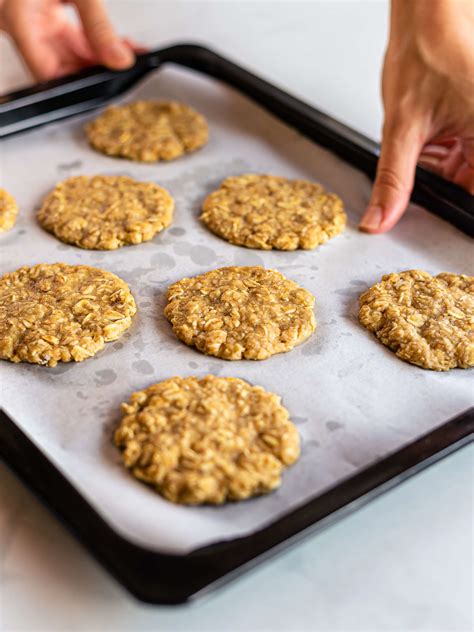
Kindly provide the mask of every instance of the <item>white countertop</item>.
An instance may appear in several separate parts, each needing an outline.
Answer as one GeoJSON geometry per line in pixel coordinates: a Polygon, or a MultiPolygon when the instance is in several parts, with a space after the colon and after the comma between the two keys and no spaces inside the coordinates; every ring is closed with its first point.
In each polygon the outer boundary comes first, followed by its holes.
{"type": "MultiPolygon", "coordinates": [[[[330,630],[470,630],[472,626],[473,463],[474,451],[472,444],[407,482],[331,528],[259,567],[202,603],[180,608],[151,607],[138,603],[123,591],[14,477],[5,466],[0,464],[0,630],[48,631],[139,630],[265,631],[330,630]]],[[[108,2],[119,31],[155,47],[182,40],[205,42],[304,99],[375,138],[381,123],[378,76],[386,34],[386,2],[166,2],[132,0],[108,2]]],[[[28,82],[5,39],[0,39],[0,94],[28,82]]]]}

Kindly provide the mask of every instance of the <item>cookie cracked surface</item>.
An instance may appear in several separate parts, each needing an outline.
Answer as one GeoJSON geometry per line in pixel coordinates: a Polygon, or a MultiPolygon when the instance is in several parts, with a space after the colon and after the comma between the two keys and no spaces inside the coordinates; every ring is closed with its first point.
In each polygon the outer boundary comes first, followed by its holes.
{"type": "Polygon", "coordinates": [[[134,299],[126,283],[114,274],[103,270],[82,265],[74,266],[58,263],[54,264],[39,264],[32,267],[23,267],[0,278],[0,358],[16,362],[27,362],[54,367],[58,362],[81,361],[92,356],[104,347],[106,342],[117,339],[131,324],[136,308],[134,299]]]}
{"type": "Polygon", "coordinates": [[[45,199],[37,217],[43,228],[52,233],[61,241],[87,249],[110,250],[131,244],[138,244],[150,240],[171,223],[174,209],[174,200],[166,190],[154,183],[138,181],[132,178],[121,176],[76,176],[59,183],[45,199]]]}
{"type": "Polygon", "coordinates": [[[361,295],[359,317],[362,324],[376,335],[381,342],[395,352],[397,356],[406,361],[424,368],[441,371],[445,371],[456,367],[467,368],[474,366],[474,277],[447,273],[441,273],[434,277],[422,270],[411,270],[403,272],[385,275],[380,282],[361,295]]]}
{"type": "Polygon", "coordinates": [[[333,194],[327,193],[321,185],[303,180],[294,180],[268,175],[248,174],[228,178],[223,181],[218,189],[208,196],[202,206],[201,219],[212,232],[231,243],[250,248],[267,250],[274,249],[284,250],[313,249],[343,231],[346,225],[347,218],[340,198],[333,194]]]}
{"type": "Polygon", "coordinates": [[[191,504],[219,504],[229,500],[239,500],[269,492],[280,485],[282,471],[298,459],[300,451],[299,435],[278,396],[263,389],[236,378],[222,378],[209,375],[203,378],[191,377],[174,377],[132,394],[129,402],[122,405],[123,418],[115,433],[114,441],[123,453],[124,464],[135,477],[153,486],[157,492],[174,503],[191,504]]]}
{"type": "Polygon", "coordinates": [[[8,193],[4,188],[0,188],[0,233],[10,230],[15,224],[18,212],[18,207],[16,202],[12,195],[8,193]]]}
{"type": "Polygon", "coordinates": [[[164,312],[178,338],[206,354],[230,360],[248,359],[261,360],[275,354],[288,351],[311,335],[316,326],[313,308],[315,300],[311,293],[275,270],[256,267],[225,267],[197,276],[180,280],[169,287],[167,295],[167,304],[164,312]]]}
{"type": "Polygon", "coordinates": [[[204,117],[189,106],[175,101],[139,101],[128,104],[109,107],[96,119],[85,127],[89,142],[96,150],[111,156],[117,156],[141,162],[151,162],[172,160],[186,153],[193,152],[208,142],[208,126],[204,117]]]}

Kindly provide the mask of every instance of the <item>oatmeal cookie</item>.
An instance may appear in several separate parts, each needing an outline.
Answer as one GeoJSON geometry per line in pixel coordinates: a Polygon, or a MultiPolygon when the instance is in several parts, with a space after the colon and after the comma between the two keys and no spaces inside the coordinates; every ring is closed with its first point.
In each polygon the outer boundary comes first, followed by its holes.
{"type": "Polygon", "coordinates": [[[172,160],[186,153],[193,152],[208,142],[208,126],[204,117],[187,105],[174,101],[140,101],[119,106],[110,106],[96,119],[85,127],[89,142],[96,150],[111,156],[117,156],[137,161],[151,162],[172,160]]]}
{"type": "Polygon", "coordinates": [[[63,242],[73,244],[86,249],[109,250],[116,249],[129,244],[138,244],[151,239],[171,223],[174,209],[174,200],[165,189],[153,183],[139,181],[123,176],[76,176],[59,183],[45,199],[37,215],[39,223],[63,242]]]}
{"type": "Polygon", "coordinates": [[[13,227],[16,221],[18,209],[15,199],[4,189],[0,188],[0,233],[7,231],[13,227]]]}
{"type": "Polygon", "coordinates": [[[0,278],[0,358],[16,362],[27,362],[54,367],[58,362],[81,361],[92,356],[104,347],[105,343],[117,339],[131,324],[132,318],[136,311],[135,301],[126,283],[114,274],[103,270],[83,265],[72,266],[61,263],[23,267],[0,278]]]}
{"type": "Polygon", "coordinates": [[[174,377],[132,394],[129,402],[122,405],[124,416],[115,434],[115,444],[122,450],[124,463],[134,476],[151,485],[163,496],[172,502],[184,504],[219,504],[229,500],[235,501],[272,491],[280,485],[282,471],[298,459],[300,448],[297,429],[289,419],[288,412],[280,403],[280,397],[263,389],[236,378],[222,378],[209,375],[203,378],[191,377],[186,378],[174,377]]]}
{"type": "Polygon", "coordinates": [[[445,273],[441,273],[434,277],[420,269],[384,275],[381,282],[373,286],[360,297],[360,322],[368,329],[374,333],[381,342],[395,352],[397,356],[406,361],[424,368],[441,371],[445,371],[455,367],[466,368],[474,366],[474,277],[445,273]]]}
{"type": "Polygon", "coordinates": [[[225,179],[221,184],[219,189],[210,194],[203,203],[201,219],[212,232],[230,243],[250,248],[267,250],[274,249],[284,250],[313,249],[344,230],[347,219],[341,199],[337,196],[326,192],[321,185],[302,180],[295,180],[267,175],[248,174],[225,179]]]}
{"type": "Polygon", "coordinates": [[[315,299],[309,292],[277,271],[258,266],[254,267],[225,267],[191,278],[185,278],[173,284],[168,290],[165,314],[178,338],[206,354],[230,360],[248,359],[261,360],[275,354],[288,351],[311,335],[316,326],[313,309],[315,299]]]}

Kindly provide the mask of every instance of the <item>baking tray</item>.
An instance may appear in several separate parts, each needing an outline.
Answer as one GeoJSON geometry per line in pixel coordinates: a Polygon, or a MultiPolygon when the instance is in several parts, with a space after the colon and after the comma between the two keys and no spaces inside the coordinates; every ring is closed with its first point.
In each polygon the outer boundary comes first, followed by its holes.
{"type": "MultiPolygon", "coordinates": [[[[147,545],[144,537],[138,538],[126,533],[110,520],[103,507],[91,501],[88,490],[78,484],[69,468],[52,456],[51,448],[42,435],[42,427],[47,431],[49,410],[39,396],[34,420],[24,421],[28,416],[26,408],[22,408],[21,396],[27,399],[29,390],[42,394],[37,390],[43,383],[45,392],[53,395],[56,387],[59,403],[63,386],[67,387],[67,376],[77,375],[78,381],[84,380],[91,370],[98,368],[100,392],[107,392],[107,374],[103,370],[113,358],[125,352],[109,348],[97,358],[76,366],[72,365],[52,371],[39,367],[15,367],[6,363],[1,367],[3,375],[23,375],[24,379],[14,398],[7,378],[3,383],[5,410],[1,415],[0,432],[0,453],[7,462],[65,522],[112,574],[140,599],[155,603],[179,603],[207,591],[271,553],[295,540],[299,536],[322,526],[365,502],[377,494],[471,440],[474,427],[474,409],[465,410],[472,401],[472,395],[468,395],[468,372],[455,371],[448,374],[433,374],[400,362],[389,352],[383,349],[355,323],[345,323],[343,335],[348,335],[351,329],[360,340],[361,348],[370,349],[376,360],[370,360],[373,364],[373,392],[366,390],[368,427],[361,425],[360,403],[353,399],[344,419],[347,425],[362,428],[368,437],[382,435],[383,422],[397,420],[397,427],[390,430],[390,439],[380,443],[364,455],[364,447],[352,437],[352,443],[344,439],[344,430],[337,430],[342,425],[333,420],[326,422],[328,432],[324,431],[320,437],[325,453],[330,454],[333,449],[337,455],[338,446],[346,451],[345,458],[351,460],[342,476],[339,471],[337,484],[322,485],[312,494],[307,492],[292,504],[285,507],[285,490],[296,490],[301,481],[294,477],[305,468],[291,467],[281,490],[276,493],[259,500],[236,504],[228,509],[218,508],[217,512],[223,512],[238,523],[244,513],[252,513],[252,507],[267,506],[272,509],[271,518],[265,521],[259,520],[257,527],[237,525],[234,534],[221,539],[209,536],[207,544],[174,553],[165,552],[158,546],[147,545]],[[384,411],[377,399],[377,388],[381,383],[376,374],[385,371],[388,379],[400,372],[416,385],[399,395],[414,399],[401,408],[400,419],[390,410],[384,411]],[[433,396],[435,407],[429,402],[431,386],[438,393],[433,396]],[[416,397],[417,389],[426,397],[427,401],[418,401],[416,397]],[[342,439],[333,439],[340,432],[342,439]],[[442,393],[446,387],[446,399],[442,393]]],[[[385,262],[384,246],[387,246],[386,264],[390,266],[390,249],[396,250],[404,265],[424,260],[432,267],[453,261],[458,267],[463,264],[463,253],[467,253],[467,238],[450,226],[419,209],[413,208],[403,228],[391,234],[396,237],[380,237],[358,236],[355,230],[313,253],[259,253],[226,244],[208,233],[195,223],[191,232],[197,244],[210,243],[226,256],[248,257],[250,264],[261,255],[267,265],[278,267],[289,276],[301,275],[303,280],[310,263],[326,266],[319,274],[318,284],[322,284],[322,275],[330,277],[337,264],[337,258],[356,244],[362,260],[368,250],[373,251],[374,262],[385,262]],[[426,250],[423,257],[395,242],[397,237],[409,241],[414,227],[420,229],[420,222],[428,234],[415,245],[426,250]],[[444,238],[447,250],[454,251],[448,256],[427,256],[426,252],[436,249],[444,238]]],[[[164,61],[175,61],[224,80],[246,93],[279,117],[313,140],[336,151],[348,164],[353,164],[369,174],[373,174],[377,153],[376,146],[354,132],[211,52],[199,47],[182,45],[154,53],[138,62],[143,66],[140,77],[164,61]]],[[[198,83],[195,97],[202,93],[203,103],[196,104],[209,118],[212,130],[222,131],[222,121],[218,120],[225,107],[231,110],[240,99],[234,120],[228,112],[221,115],[238,125],[245,123],[242,132],[248,136],[239,142],[238,134],[232,138],[230,128],[228,132],[237,156],[256,150],[259,134],[267,140],[266,155],[259,146],[257,154],[263,168],[265,158],[270,166],[273,152],[288,153],[288,161],[280,163],[290,169],[289,163],[296,162],[293,172],[306,173],[308,156],[316,161],[312,176],[343,195],[346,202],[357,198],[358,213],[370,186],[362,176],[356,177],[351,168],[322,150],[314,148],[314,153],[308,150],[309,143],[273,119],[250,108],[235,92],[221,93],[218,85],[213,92],[206,83],[198,83]],[[350,188],[343,179],[354,180],[354,185],[350,188]],[[206,99],[210,100],[209,112],[206,111],[206,99]]],[[[99,95],[105,92],[107,99],[120,93],[123,87],[130,87],[137,79],[137,73],[111,73],[97,69],[62,82],[56,82],[2,99],[4,104],[0,106],[0,128],[5,136],[21,131],[14,123],[15,116],[20,121],[22,130],[50,120],[57,120],[73,113],[78,113],[102,104],[104,100],[90,87],[100,85],[99,95]],[[45,112],[45,104],[49,101],[49,117],[45,112]]],[[[303,359],[304,345],[293,352],[262,363],[227,363],[202,356],[182,346],[177,340],[170,338],[170,354],[175,349],[197,366],[199,374],[205,371],[248,377],[250,381],[272,387],[278,372],[291,376],[296,364],[303,360],[315,372],[314,384],[324,383],[321,372],[330,374],[334,370],[329,359],[335,355],[327,348],[321,348],[321,341],[330,341],[329,323],[324,322],[325,314],[324,301],[331,301],[321,293],[315,292],[322,305],[317,316],[321,326],[314,340],[307,343],[306,353],[303,359]]],[[[135,260],[135,265],[140,256],[152,252],[146,248],[154,248],[153,253],[164,252],[177,233],[170,232],[166,238],[159,237],[155,243],[107,254],[78,252],[75,248],[58,244],[52,237],[48,237],[22,212],[16,234],[3,240],[5,251],[13,261],[0,261],[2,268],[12,269],[18,261],[31,264],[35,249],[17,255],[8,239],[18,239],[21,232],[26,230],[27,236],[15,242],[19,249],[22,244],[33,243],[39,248],[44,240],[48,239],[52,250],[61,250],[61,258],[76,263],[75,256],[85,256],[82,262],[96,264],[116,272],[126,267],[125,262],[135,260]]],[[[420,195],[432,212],[445,216],[449,211],[451,220],[471,233],[473,226],[472,210],[463,191],[425,172],[419,172],[413,198],[420,200],[420,195]],[[428,187],[425,175],[431,183],[428,187]]],[[[22,155],[22,148],[28,148],[33,155],[44,156],[45,164],[54,153],[54,147],[59,146],[66,153],[83,142],[79,124],[64,123],[52,127],[50,132],[38,132],[30,136],[7,141],[7,151],[1,153],[6,172],[11,171],[15,156],[22,155]]],[[[174,166],[134,167],[134,176],[139,172],[144,178],[154,169],[154,177],[167,186],[167,179],[172,184],[171,172],[184,171],[185,177],[175,181],[171,191],[181,197],[181,206],[189,198],[194,205],[203,193],[189,195],[189,182],[192,178],[203,179],[205,158],[218,150],[218,138],[208,149],[188,158],[176,162],[174,166]],[[195,173],[188,171],[196,165],[195,173]]],[[[143,87],[146,96],[156,95],[180,97],[195,105],[192,95],[193,75],[174,75],[166,70],[143,87]],[[176,84],[176,93],[170,94],[176,84]]],[[[312,433],[324,408],[315,393],[314,400],[306,396],[304,404],[311,415],[300,428],[303,439],[303,463],[308,464],[308,455],[314,455],[317,442],[312,433]]],[[[351,310],[361,288],[357,286],[349,292],[343,287],[338,289],[334,305],[340,300],[344,303],[343,313],[349,322],[354,315],[351,310]]],[[[35,174],[33,169],[27,170],[32,189],[39,188],[35,200],[43,195],[51,177],[45,179],[42,165],[35,174]]],[[[222,178],[229,171],[256,166],[255,162],[249,165],[239,162],[240,158],[235,157],[228,163],[208,165],[222,178]]],[[[131,168],[129,164],[92,154],[94,171],[98,171],[97,165],[102,161],[109,173],[131,168]]],[[[286,392],[281,383],[277,389],[289,403],[290,413],[297,413],[297,397],[303,392],[313,394],[310,383],[306,384],[307,391],[292,387],[295,393],[286,392]]],[[[56,180],[78,171],[77,161],[66,159],[55,170],[56,180]]],[[[132,390],[144,387],[156,379],[141,377],[134,377],[133,388],[121,389],[121,400],[132,390]]],[[[145,495],[147,503],[159,502],[152,492],[127,478],[127,484],[132,484],[145,495]]],[[[185,216],[181,211],[181,219],[174,225],[177,229],[196,220],[194,216],[185,216]]],[[[348,373],[346,365],[333,384],[340,382],[342,389],[347,384],[348,373]]],[[[94,422],[103,412],[90,408],[86,417],[87,422],[94,422]]],[[[366,376],[371,374],[372,369],[365,370],[355,365],[355,372],[366,376]]],[[[351,357],[343,348],[337,354],[344,362],[351,357]]],[[[176,373],[182,373],[182,358],[176,357],[176,373]]],[[[384,269],[373,278],[365,278],[364,283],[371,284],[381,273],[392,270],[384,269]]],[[[189,275],[203,271],[201,260],[199,268],[189,270],[189,275]]],[[[397,393],[387,393],[387,403],[397,397],[397,393]]],[[[108,444],[110,427],[106,427],[104,436],[108,444]]],[[[52,253],[48,260],[58,260],[57,253],[52,253]]],[[[324,391],[325,399],[331,400],[332,393],[324,391]]],[[[124,269],[122,276],[126,279],[131,270],[124,269]]],[[[160,380],[169,375],[169,371],[158,376],[160,380]]],[[[353,268],[356,274],[358,265],[354,261],[353,268]]],[[[131,344],[128,340],[124,340],[125,348],[131,344]]],[[[335,399],[344,399],[344,395],[336,395],[335,399]]],[[[184,509],[192,516],[194,510],[184,509]]],[[[84,145],[82,152],[90,151],[84,145]]],[[[354,399],[354,393],[349,391],[349,395],[354,399]]],[[[105,456],[109,459],[110,453],[106,451],[105,456]]],[[[64,414],[65,425],[69,421],[64,414]]],[[[304,423],[301,417],[297,423],[304,423]]]]}
{"type": "MultiPolygon", "coordinates": [[[[128,90],[149,73],[167,63],[172,63],[193,69],[222,81],[240,91],[312,140],[336,153],[372,178],[375,174],[379,151],[379,146],[367,137],[289,94],[206,47],[196,44],[183,43],[139,55],[136,64],[129,70],[117,72],[95,67],[70,76],[0,96],[0,139],[30,129],[100,107],[128,90]]],[[[460,187],[418,166],[411,200],[459,227],[468,234],[474,236],[474,198],[460,187]]]]}

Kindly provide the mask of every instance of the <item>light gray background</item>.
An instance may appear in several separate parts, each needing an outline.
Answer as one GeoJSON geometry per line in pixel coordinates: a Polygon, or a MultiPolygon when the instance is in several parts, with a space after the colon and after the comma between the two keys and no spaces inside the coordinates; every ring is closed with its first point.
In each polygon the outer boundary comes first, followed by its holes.
{"type": "MultiPolygon", "coordinates": [[[[243,578],[204,605],[176,610],[150,608],[133,603],[12,477],[2,465],[0,473],[0,624],[4,630],[44,630],[124,630],[147,629],[170,630],[293,630],[340,629],[465,630],[472,624],[472,447],[426,472],[337,526],[243,578]]],[[[139,2],[109,2],[120,30],[152,45],[183,39],[205,40],[291,91],[376,138],[379,126],[378,73],[385,37],[386,8],[384,3],[336,2],[182,3],[139,2]]],[[[26,78],[2,41],[0,77],[0,92],[21,84],[26,78]]]]}

